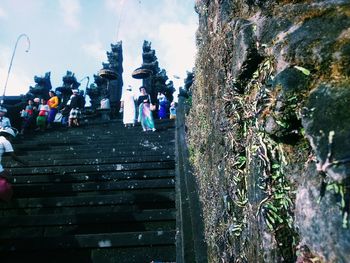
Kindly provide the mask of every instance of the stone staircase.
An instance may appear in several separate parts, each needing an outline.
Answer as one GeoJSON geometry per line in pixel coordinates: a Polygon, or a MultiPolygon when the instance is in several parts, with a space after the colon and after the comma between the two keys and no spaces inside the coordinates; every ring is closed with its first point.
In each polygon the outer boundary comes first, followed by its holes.
{"type": "Polygon", "coordinates": [[[6,156],[3,160],[4,166],[9,168],[13,175],[11,179],[14,189],[14,198],[11,204],[0,203],[0,254],[2,263],[12,262],[102,262],[175,262],[176,258],[175,240],[176,228],[175,191],[175,130],[173,121],[165,120],[156,123],[158,131],[143,133],[140,126],[125,129],[120,121],[88,123],[78,128],[52,130],[19,139],[14,143],[15,152],[30,163],[25,167],[11,161],[6,156]]]}

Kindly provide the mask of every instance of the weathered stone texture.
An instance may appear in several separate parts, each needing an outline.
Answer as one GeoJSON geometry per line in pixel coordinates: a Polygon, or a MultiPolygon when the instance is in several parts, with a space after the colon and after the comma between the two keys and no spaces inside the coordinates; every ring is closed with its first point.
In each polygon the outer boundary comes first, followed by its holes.
{"type": "Polygon", "coordinates": [[[350,235],[348,215],[350,211],[350,185],[349,181],[350,157],[350,2],[346,0],[298,0],[271,1],[249,0],[197,0],[195,8],[199,16],[199,28],[197,34],[198,55],[196,63],[195,80],[192,90],[192,108],[188,118],[190,151],[200,188],[203,205],[210,262],[350,262],[350,235]]]}

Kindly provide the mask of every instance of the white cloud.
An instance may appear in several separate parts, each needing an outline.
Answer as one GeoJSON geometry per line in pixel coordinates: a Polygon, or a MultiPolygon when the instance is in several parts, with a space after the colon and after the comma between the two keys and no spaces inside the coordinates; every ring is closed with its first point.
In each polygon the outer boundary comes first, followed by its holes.
{"type": "Polygon", "coordinates": [[[124,4],[125,4],[126,0],[105,0],[105,6],[107,9],[108,10],[113,10],[113,12],[120,12],[120,10],[124,4]]]}
{"type": "Polygon", "coordinates": [[[94,42],[92,43],[88,43],[83,45],[82,48],[87,55],[100,62],[105,61],[107,56],[106,55],[106,51],[101,42],[94,42]]]}
{"type": "Polygon", "coordinates": [[[157,42],[159,42],[160,48],[157,52],[158,54],[162,52],[160,59],[161,64],[160,67],[167,69],[168,77],[172,79],[174,75],[180,76],[184,78],[186,77],[186,70],[191,71],[194,66],[195,56],[196,52],[195,39],[195,33],[197,26],[195,23],[184,24],[178,23],[167,23],[160,26],[158,38],[157,42]]]}
{"type": "Polygon", "coordinates": [[[80,1],[78,0],[61,0],[59,1],[62,14],[64,21],[64,23],[69,27],[74,30],[76,30],[80,28],[79,14],[80,14],[81,8],[80,1]]]}
{"type": "MultiPolygon", "coordinates": [[[[10,73],[9,78],[6,89],[6,96],[25,94],[29,91],[29,86],[34,84],[33,83],[33,77],[29,77],[27,71],[27,70],[20,68],[15,68],[17,69],[12,69],[10,73]]],[[[0,93],[1,97],[3,95],[5,82],[7,75],[8,69],[3,67],[0,67],[0,72],[1,76],[4,76],[0,79],[1,83],[0,93]]]]}
{"type": "Polygon", "coordinates": [[[0,19],[6,19],[8,16],[4,9],[0,7],[0,19]]]}

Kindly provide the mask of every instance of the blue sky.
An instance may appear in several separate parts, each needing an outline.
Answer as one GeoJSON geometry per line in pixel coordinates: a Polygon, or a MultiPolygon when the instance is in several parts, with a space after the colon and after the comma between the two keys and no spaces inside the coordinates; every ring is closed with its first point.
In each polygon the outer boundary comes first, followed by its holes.
{"type": "MultiPolygon", "coordinates": [[[[29,37],[31,46],[29,52],[25,52],[28,46],[25,38],[21,38],[18,44],[8,82],[6,91],[6,95],[17,95],[26,93],[30,85],[35,86],[34,75],[43,76],[47,71],[51,71],[51,82],[54,88],[60,86],[67,70],[73,71],[79,81],[88,75],[93,82],[93,77],[107,60],[106,51],[110,51],[110,44],[119,40],[123,41],[124,71],[123,77],[124,87],[131,85],[137,89],[142,81],[131,79],[131,72],[142,64],[142,48],[143,40],[151,41],[159,62],[159,66],[167,71],[169,79],[174,81],[176,87],[183,86],[183,80],[186,76],[186,72],[193,69],[196,51],[195,42],[195,33],[198,26],[198,20],[194,8],[194,1],[190,0],[0,0],[0,95],[2,95],[11,58],[17,37],[24,32],[29,37]],[[172,76],[180,76],[179,81],[172,76]]],[[[86,87],[84,80],[82,86],[86,87]]]]}

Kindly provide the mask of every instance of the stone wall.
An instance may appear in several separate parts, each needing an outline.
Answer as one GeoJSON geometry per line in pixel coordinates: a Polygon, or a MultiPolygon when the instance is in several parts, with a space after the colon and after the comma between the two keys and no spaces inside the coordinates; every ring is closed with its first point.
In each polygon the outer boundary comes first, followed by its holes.
{"type": "Polygon", "coordinates": [[[197,43],[198,49],[194,84],[192,88],[192,108],[187,119],[190,158],[195,168],[203,205],[209,262],[350,262],[350,234],[349,225],[350,193],[349,174],[350,162],[350,3],[346,0],[294,0],[267,1],[253,0],[197,0],[195,7],[199,17],[199,28],[197,32],[197,43]]]}

